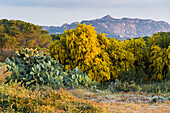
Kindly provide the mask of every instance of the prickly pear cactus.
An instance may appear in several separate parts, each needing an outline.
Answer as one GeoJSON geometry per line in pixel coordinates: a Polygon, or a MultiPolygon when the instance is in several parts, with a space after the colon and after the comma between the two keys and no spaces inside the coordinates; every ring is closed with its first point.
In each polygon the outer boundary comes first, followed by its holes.
{"type": "Polygon", "coordinates": [[[18,51],[16,51],[15,56],[14,58],[13,56],[13,61],[12,61],[7,58],[6,60],[7,68],[7,72],[10,71],[12,71],[12,73],[10,77],[6,78],[7,79],[7,83],[11,81],[12,79],[13,81],[17,80],[17,82],[21,82],[25,86],[30,86],[34,85],[38,83],[40,85],[44,85],[55,86],[53,85],[59,86],[63,86],[63,77],[58,75],[63,72],[62,71],[63,66],[57,61],[52,59],[51,57],[47,55],[43,55],[42,51],[40,54],[36,49],[31,49],[25,48],[27,49],[22,49],[18,51]]]}
{"type": "Polygon", "coordinates": [[[77,66],[75,69],[69,71],[69,74],[65,76],[64,77],[65,83],[64,81],[65,86],[67,86],[69,88],[75,88],[86,87],[90,88],[88,87],[92,88],[96,88],[96,87],[98,84],[98,82],[94,81],[92,81],[90,77],[87,76],[89,75],[84,74],[80,69],[79,70],[77,66]]]}
{"type": "Polygon", "coordinates": [[[62,70],[63,66],[57,61],[52,59],[51,57],[47,55],[43,55],[42,51],[40,54],[36,49],[31,49],[25,48],[27,49],[22,49],[18,51],[16,51],[15,56],[14,58],[13,56],[13,61],[7,58],[6,60],[7,68],[7,73],[8,71],[12,71],[12,72],[11,76],[6,78],[6,83],[9,83],[11,80],[14,81],[20,82],[25,85],[23,86],[30,87],[36,84],[42,85],[46,85],[50,86],[54,88],[66,87],[70,89],[72,88],[85,87],[95,87],[99,84],[96,82],[91,80],[91,78],[81,72],[81,70],[76,67],[75,69],[69,71],[69,75],[67,72],[63,72],[62,70]]]}

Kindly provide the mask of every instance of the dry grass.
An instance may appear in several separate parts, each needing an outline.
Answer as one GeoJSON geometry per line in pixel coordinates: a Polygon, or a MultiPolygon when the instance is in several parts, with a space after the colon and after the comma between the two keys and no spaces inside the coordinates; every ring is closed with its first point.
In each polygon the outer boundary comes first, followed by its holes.
{"type": "Polygon", "coordinates": [[[8,72],[4,74],[4,73],[6,70],[6,66],[2,66],[1,68],[0,66],[0,83],[1,85],[4,81],[6,77],[11,75],[11,72],[8,72]]]}

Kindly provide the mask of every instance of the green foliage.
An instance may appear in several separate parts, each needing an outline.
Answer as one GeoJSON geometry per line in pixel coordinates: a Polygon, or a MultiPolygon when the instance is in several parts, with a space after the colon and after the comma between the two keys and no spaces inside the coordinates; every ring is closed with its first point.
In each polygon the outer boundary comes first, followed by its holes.
{"type": "Polygon", "coordinates": [[[142,38],[144,41],[148,42],[148,39],[151,37],[145,36],[136,38],[133,39],[138,39],[142,38]]]}
{"type": "MultiPolygon", "coordinates": [[[[48,35],[48,31],[42,30],[42,27],[40,26],[29,23],[23,21],[17,20],[11,20],[3,19],[1,20],[0,21],[0,51],[2,51],[7,49],[11,50],[10,49],[18,50],[18,48],[23,48],[21,47],[29,48],[38,47],[38,46],[42,48],[47,48],[51,42],[51,40],[52,40],[50,35],[48,35]]],[[[4,57],[6,57],[2,55],[4,54],[0,54],[0,61],[4,61],[4,57]]],[[[9,55],[8,57],[10,57],[9,55]]]]}
{"type": "Polygon", "coordinates": [[[149,78],[148,77],[142,69],[138,71],[135,70],[137,69],[133,68],[128,71],[125,71],[121,70],[119,74],[120,74],[119,78],[122,82],[126,82],[124,81],[128,82],[133,81],[137,84],[141,84],[146,82],[149,78]]]}
{"type": "Polygon", "coordinates": [[[165,80],[170,81],[170,71],[168,71],[168,72],[165,76],[165,80]]]}
{"type": "MultiPolygon", "coordinates": [[[[16,41],[17,39],[18,45],[17,43],[15,47],[22,46],[28,47],[29,46],[31,45],[27,44],[27,42],[31,41],[31,40],[37,43],[34,43],[36,44],[31,46],[33,47],[42,43],[42,42],[49,43],[49,42],[51,39],[51,37],[49,36],[47,31],[44,30],[43,31],[41,26],[36,25],[22,21],[18,20],[9,20],[4,19],[0,20],[0,27],[1,25],[0,30],[0,35],[5,34],[11,37],[13,36],[16,41]],[[44,35],[46,38],[47,39],[40,42],[36,42],[40,40],[44,35]],[[28,45],[26,46],[25,44],[26,44],[28,45]]],[[[8,47],[10,48],[14,48],[9,45],[8,47]]],[[[45,45],[44,46],[45,48],[45,45]]]]}
{"type": "Polygon", "coordinates": [[[149,63],[148,61],[149,66],[148,69],[150,70],[148,70],[150,74],[149,75],[152,80],[159,81],[165,79],[166,79],[165,76],[168,72],[170,69],[170,50],[169,52],[170,44],[170,32],[160,32],[158,33],[157,33],[152,36],[148,40],[147,49],[148,57],[149,63]]]}
{"type": "Polygon", "coordinates": [[[79,24],[76,29],[72,29],[68,31],[66,29],[65,33],[59,36],[54,35],[57,39],[49,48],[50,55],[54,58],[59,60],[65,67],[64,70],[68,70],[73,69],[77,66],[84,72],[86,72],[92,79],[102,83],[110,79],[113,80],[117,78],[122,79],[134,80],[135,82],[140,83],[146,81],[152,80],[157,81],[165,79],[165,75],[166,75],[170,68],[170,60],[169,32],[167,33],[163,32],[154,34],[151,38],[147,37],[144,37],[133,39],[122,41],[122,42],[114,38],[107,39],[104,34],[98,33],[100,34],[96,35],[96,31],[91,26],[87,26],[84,24],[79,24]],[[131,73],[133,67],[135,72],[128,77],[127,75],[131,73]],[[162,43],[165,46],[161,46],[162,43]]]}
{"type": "Polygon", "coordinates": [[[63,34],[51,34],[50,36],[52,37],[52,41],[60,40],[60,36],[63,34]]]}
{"type": "Polygon", "coordinates": [[[109,60],[105,51],[105,50],[100,47],[99,41],[97,37],[97,33],[91,25],[79,24],[78,25],[76,29],[66,30],[65,29],[65,33],[60,36],[60,40],[56,40],[49,48],[50,55],[57,60],[58,59],[61,64],[64,65],[64,70],[69,70],[74,69],[77,65],[84,73],[85,71],[88,75],[88,76],[92,78],[92,80],[95,80],[100,83],[101,82],[107,80],[111,79],[110,78],[109,60]]]}
{"type": "Polygon", "coordinates": [[[145,84],[141,85],[142,91],[141,89],[142,92],[155,93],[169,93],[170,91],[170,82],[168,81],[161,81],[163,82],[158,82],[147,84],[145,84]]]}
{"type": "Polygon", "coordinates": [[[167,49],[169,45],[170,47],[170,32],[159,32],[155,34],[151,36],[152,37],[148,39],[148,45],[152,46],[150,45],[156,45],[162,48],[166,48],[167,49]]]}
{"type": "Polygon", "coordinates": [[[7,48],[15,48],[18,43],[15,37],[13,36],[9,36],[9,35],[5,33],[1,33],[0,36],[0,49],[7,48]]]}
{"type": "Polygon", "coordinates": [[[128,82],[122,82],[117,79],[116,79],[114,84],[110,85],[109,84],[109,89],[113,92],[133,92],[140,91],[141,90],[140,86],[135,84],[136,83],[132,81],[128,82]]]}

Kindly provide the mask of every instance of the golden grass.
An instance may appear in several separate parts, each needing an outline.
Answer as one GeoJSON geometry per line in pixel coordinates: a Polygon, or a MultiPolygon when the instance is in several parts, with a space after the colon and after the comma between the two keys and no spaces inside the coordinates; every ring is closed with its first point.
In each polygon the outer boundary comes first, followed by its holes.
{"type": "Polygon", "coordinates": [[[4,73],[7,69],[6,70],[6,66],[2,66],[1,68],[0,66],[0,83],[1,85],[4,81],[6,77],[11,75],[11,72],[8,72],[4,74],[4,73]]]}

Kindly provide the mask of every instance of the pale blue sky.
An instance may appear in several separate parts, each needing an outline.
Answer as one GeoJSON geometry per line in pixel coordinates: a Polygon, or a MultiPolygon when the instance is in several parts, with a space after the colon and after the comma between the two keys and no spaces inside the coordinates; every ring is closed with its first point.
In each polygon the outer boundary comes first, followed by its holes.
{"type": "Polygon", "coordinates": [[[70,23],[75,21],[88,20],[93,19],[100,18],[106,15],[110,15],[114,18],[120,18],[127,17],[132,18],[151,19],[159,21],[165,21],[169,23],[170,25],[170,0],[0,0],[0,19],[5,19],[3,18],[12,19],[17,19],[29,22],[40,25],[48,25],[59,26],[65,23],[70,23]]]}

